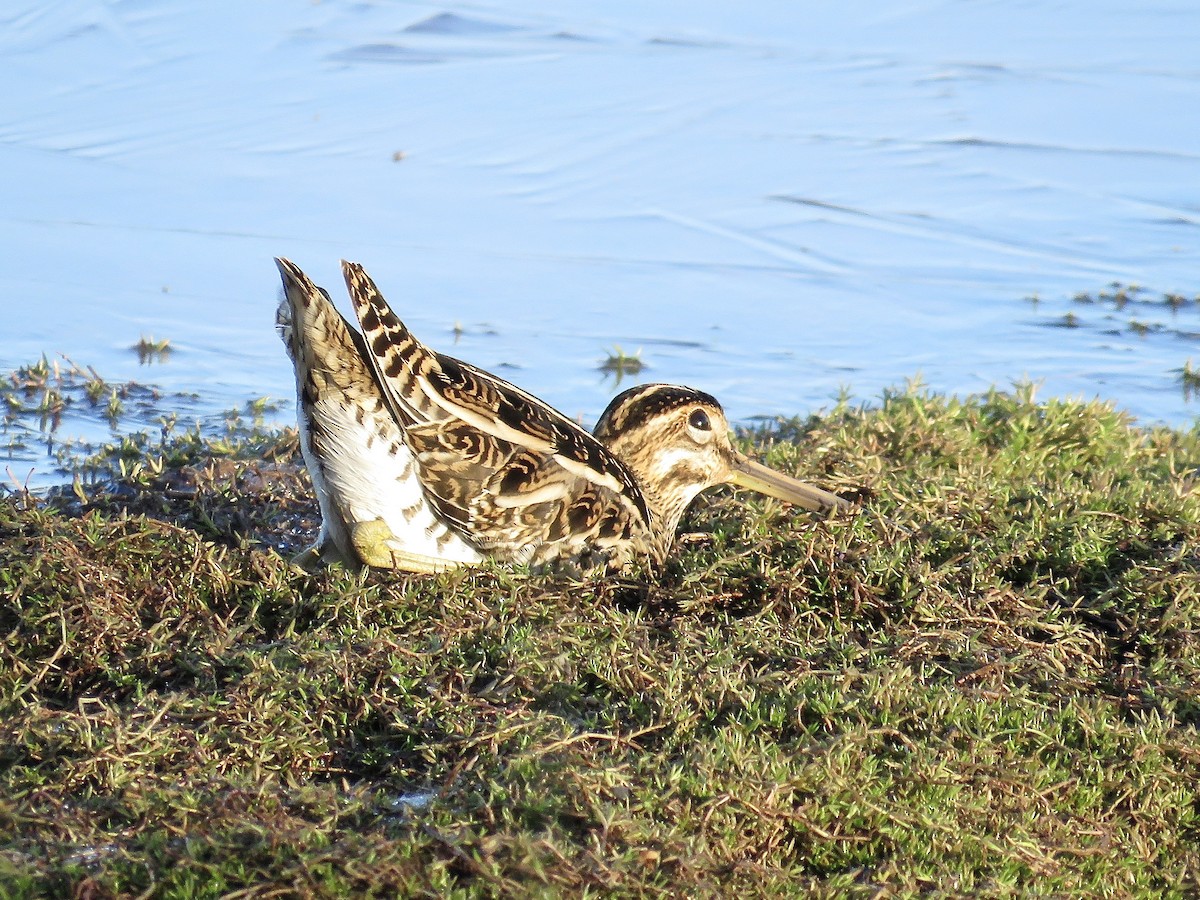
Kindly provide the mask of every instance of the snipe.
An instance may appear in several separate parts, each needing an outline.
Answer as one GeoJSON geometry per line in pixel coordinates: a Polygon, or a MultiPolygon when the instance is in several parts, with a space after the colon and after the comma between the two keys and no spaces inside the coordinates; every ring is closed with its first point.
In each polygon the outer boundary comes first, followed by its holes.
{"type": "Polygon", "coordinates": [[[671,548],[679,520],[697,494],[714,484],[731,483],[822,513],[851,508],[844,499],[751,461],[732,446],[725,414],[716,399],[692,388],[657,383],[624,391],[610,403],[591,434],[543,402],[499,377],[425,347],[399,321],[361,265],[342,261],[343,272],[362,331],[357,333],[299,268],[286,259],[276,259],[285,287],[276,322],[295,367],[301,447],[321,507],[322,527],[316,543],[297,559],[304,565],[326,560],[428,573],[489,558],[581,571],[617,570],[640,558],[661,564],[671,548]]]}

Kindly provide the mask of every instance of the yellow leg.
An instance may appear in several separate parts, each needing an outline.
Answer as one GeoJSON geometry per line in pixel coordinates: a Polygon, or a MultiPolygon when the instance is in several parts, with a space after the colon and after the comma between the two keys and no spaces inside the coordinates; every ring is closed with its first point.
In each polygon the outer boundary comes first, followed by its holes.
{"type": "Polygon", "coordinates": [[[309,573],[313,573],[323,565],[338,563],[352,567],[358,564],[356,559],[348,558],[340,550],[332,539],[327,536],[322,536],[318,541],[295,556],[291,560],[291,564],[300,568],[309,573]]]}
{"type": "Polygon", "coordinates": [[[373,567],[399,570],[421,574],[434,574],[447,571],[466,564],[461,562],[413,553],[405,549],[382,518],[369,521],[349,524],[351,543],[363,564],[373,567]]]}
{"type": "Polygon", "coordinates": [[[323,549],[319,544],[314,544],[291,558],[291,564],[300,568],[307,572],[312,573],[319,567],[322,562],[323,549]]]}

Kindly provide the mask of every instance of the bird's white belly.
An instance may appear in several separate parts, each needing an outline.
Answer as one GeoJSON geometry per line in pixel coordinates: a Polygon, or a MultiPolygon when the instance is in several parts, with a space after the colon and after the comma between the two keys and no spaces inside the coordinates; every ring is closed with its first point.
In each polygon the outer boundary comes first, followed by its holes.
{"type": "MultiPolygon", "coordinates": [[[[331,508],[322,503],[324,526],[345,554],[351,555],[345,529],[328,520],[338,517],[348,525],[382,519],[394,535],[399,548],[410,553],[461,563],[481,562],[483,555],[438,518],[426,499],[417,476],[417,465],[401,438],[398,424],[386,423],[380,429],[370,415],[358,422],[353,408],[333,397],[319,400],[311,410],[314,420],[322,424],[316,450],[322,464],[316,468],[304,453],[316,483],[318,467],[323,484],[313,484],[319,495],[324,489],[331,508]]],[[[309,440],[302,441],[307,452],[309,440]]]]}

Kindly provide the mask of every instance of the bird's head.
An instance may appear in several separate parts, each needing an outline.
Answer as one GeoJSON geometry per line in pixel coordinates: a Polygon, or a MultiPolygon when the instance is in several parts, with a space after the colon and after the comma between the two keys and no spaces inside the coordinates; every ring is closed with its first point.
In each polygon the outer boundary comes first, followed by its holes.
{"type": "Polygon", "coordinates": [[[729,483],[819,512],[849,509],[851,505],[841,498],[752,461],[732,446],[728,422],[719,401],[706,393],[683,386],[652,384],[632,388],[615,397],[598,421],[593,434],[620,458],[634,473],[656,519],[655,527],[669,541],[686,509],[698,493],[717,484],[729,483]]]}

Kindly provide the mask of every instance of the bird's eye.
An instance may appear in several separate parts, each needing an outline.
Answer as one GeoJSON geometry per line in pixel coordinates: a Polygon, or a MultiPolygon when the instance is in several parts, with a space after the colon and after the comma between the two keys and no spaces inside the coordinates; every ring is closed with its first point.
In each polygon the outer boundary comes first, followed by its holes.
{"type": "Polygon", "coordinates": [[[711,430],[711,424],[707,413],[702,409],[694,409],[690,415],[688,421],[690,427],[699,431],[707,431],[711,430]]]}

